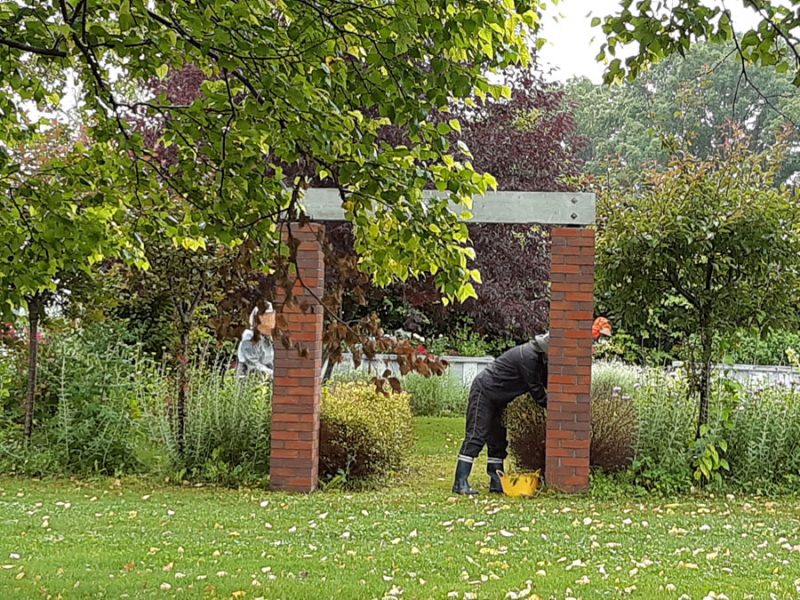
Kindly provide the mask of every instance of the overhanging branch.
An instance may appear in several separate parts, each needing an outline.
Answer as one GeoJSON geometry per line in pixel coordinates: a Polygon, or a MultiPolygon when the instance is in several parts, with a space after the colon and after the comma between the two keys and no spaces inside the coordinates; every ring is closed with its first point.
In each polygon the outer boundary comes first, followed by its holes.
{"type": "Polygon", "coordinates": [[[58,49],[58,45],[51,48],[45,48],[34,46],[6,38],[0,37],[0,44],[15,49],[39,55],[60,58],[66,58],[67,54],[65,51],[58,49]]]}

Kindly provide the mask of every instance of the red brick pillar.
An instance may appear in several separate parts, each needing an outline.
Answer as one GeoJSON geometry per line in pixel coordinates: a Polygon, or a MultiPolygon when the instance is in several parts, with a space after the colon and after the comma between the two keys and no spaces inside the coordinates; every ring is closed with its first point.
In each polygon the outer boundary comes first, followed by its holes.
{"type": "Polygon", "coordinates": [[[283,330],[289,335],[292,343],[300,343],[308,352],[302,357],[297,348],[284,348],[281,343],[276,343],[272,407],[270,478],[271,490],[309,492],[316,488],[318,477],[323,311],[316,298],[322,298],[324,282],[324,259],[320,239],[325,227],[317,224],[299,225],[293,224],[283,230],[283,240],[288,241],[291,237],[297,244],[297,260],[298,274],[294,276],[293,294],[297,303],[285,304],[283,290],[277,290],[276,304],[283,330]],[[310,305],[304,312],[300,306],[310,305]]]}
{"type": "Polygon", "coordinates": [[[594,230],[564,227],[552,229],[552,247],[549,370],[546,446],[546,479],[549,486],[568,492],[575,492],[587,489],[589,481],[589,458],[591,431],[591,391],[592,333],[594,278],[594,230]]]}

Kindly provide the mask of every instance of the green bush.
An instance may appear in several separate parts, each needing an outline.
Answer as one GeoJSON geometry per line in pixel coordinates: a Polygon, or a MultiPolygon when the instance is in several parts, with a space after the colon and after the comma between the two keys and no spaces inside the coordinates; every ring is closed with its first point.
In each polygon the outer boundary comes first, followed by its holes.
{"type": "Polygon", "coordinates": [[[325,480],[339,475],[350,482],[386,476],[403,465],[413,446],[413,422],[408,393],[381,393],[371,384],[353,382],[330,385],[323,388],[321,410],[320,454],[319,470],[320,478],[325,480]]]}
{"type": "Polygon", "coordinates": [[[471,323],[467,323],[448,335],[441,335],[429,341],[426,347],[430,353],[442,356],[451,355],[480,357],[498,355],[515,345],[514,341],[510,339],[499,339],[491,340],[475,332],[471,323]]]}
{"type": "Polygon", "coordinates": [[[790,365],[787,350],[791,348],[800,353],[800,331],[778,330],[769,332],[764,335],[759,335],[758,332],[745,330],[737,331],[733,337],[724,344],[722,344],[720,349],[723,355],[723,362],[730,363],[768,365],[790,365]]]}
{"type": "Polygon", "coordinates": [[[426,377],[416,373],[411,373],[404,378],[402,384],[405,391],[409,394],[412,413],[416,416],[437,416],[464,415],[468,399],[469,389],[454,376],[450,374],[426,377]]]}
{"type": "MultiPolygon", "coordinates": [[[[638,369],[618,363],[596,363],[593,368],[592,396],[593,410],[590,460],[592,465],[608,471],[619,470],[629,465],[633,458],[636,433],[636,412],[632,396],[642,374],[638,369]]],[[[505,416],[509,437],[511,453],[520,468],[527,469],[543,469],[545,464],[546,412],[527,395],[514,401],[508,408],[505,416]]]]}
{"type": "MultiPolygon", "coordinates": [[[[257,379],[237,380],[229,369],[230,355],[207,356],[201,352],[190,367],[186,410],[185,453],[179,454],[174,421],[177,384],[173,373],[157,365],[130,342],[126,325],[97,322],[84,329],[52,336],[42,350],[34,437],[29,445],[25,443],[17,413],[0,417],[0,469],[18,473],[63,475],[92,472],[107,474],[142,472],[176,475],[182,478],[225,484],[251,483],[267,476],[269,471],[271,390],[268,383],[257,379]]],[[[0,357],[0,378],[6,379],[6,357],[0,357]]]]}
{"type": "Polygon", "coordinates": [[[124,326],[98,323],[82,330],[68,331],[50,338],[42,347],[39,364],[38,390],[33,439],[30,444],[23,443],[21,427],[14,426],[6,430],[2,443],[5,467],[18,472],[68,474],[89,472],[107,474],[142,471],[143,467],[140,452],[144,438],[140,426],[142,389],[156,372],[155,366],[142,354],[137,346],[128,344],[124,326]]]}
{"type": "Polygon", "coordinates": [[[177,434],[176,413],[174,409],[176,385],[172,377],[164,377],[157,394],[151,394],[145,405],[150,433],[157,446],[163,449],[173,470],[177,471],[179,478],[229,485],[259,482],[269,474],[271,399],[271,386],[268,381],[258,377],[236,378],[233,372],[224,368],[229,357],[223,356],[218,360],[208,361],[201,355],[189,369],[189,386],[187,391],[184,453],[180,454],[177,434]]]}
{"type": "Polygon", "coordinates": [[[22,387],[19,375],[19,367],[16,354],[9,349],[4,348],[0,345],[0,415],[6,413],[16,401],[20,400],[22,396],[22,387]]]}
{"type": "Polygon", "coordinates": [[[692,478],[699,453],[714,439],[716,450],[729,466],[719,471],[720,478],[718,482],[751,492],[774,492],[800,489],[800,390],[779,387],[757,389],[723,379],[714,379],[710,398],[708,431],[700,440],[696,440],[697,398],[689,397],[687,381],[680,375],[671,377],[652,372],[636,396],[640,425],[634,468],[637,483],[669,493],[686,489],[695,482],[692,478]]]}
{"type": "Polygon", "coordinates": [[[21,400],[25,392],[25,370],[27,363],[27,354],[25,350],[25,341],[21,338],[18,327],[13,323],[0,320],[0,419],[10,418],[12,411],[16,412],[22,404],[21,400]]]}

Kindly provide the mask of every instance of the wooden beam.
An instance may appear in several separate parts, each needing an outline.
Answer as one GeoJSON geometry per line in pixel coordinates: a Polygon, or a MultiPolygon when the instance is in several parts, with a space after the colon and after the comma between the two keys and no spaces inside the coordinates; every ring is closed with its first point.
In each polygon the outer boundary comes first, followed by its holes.
{"type": "MultiPolygon", "coordinates": [[[[595,195],[590,193],[544,192],[504,192],[500,191],[473,198],[472,222],[487,223],[537,223],[551,225],[564,225],[585,226],[595,223],[595,195]]],[[[334,189],[312,188],[306,192],[303,202],[307,214],[311,219],[319,221],[343,221],[345,217],[338,191],[334,189]]],[[[464,208],[452,206],[454,212],[460,213],[464,208]]],[[[429,192],[429,196],[442,197],[439,193],[429,192]]]]}

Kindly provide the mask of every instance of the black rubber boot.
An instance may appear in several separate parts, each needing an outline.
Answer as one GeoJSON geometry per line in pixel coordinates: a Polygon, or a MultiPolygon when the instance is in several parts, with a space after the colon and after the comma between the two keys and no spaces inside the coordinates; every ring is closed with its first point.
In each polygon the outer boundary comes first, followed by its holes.
{"type": "Polygon", "coordinates": [[[456,469],[455,475],[455,479],[452,491],[456,494],[467,495],[473,495],[479,493],[469,485],[468,478],[472,469],[473,463],[459,458],[456,469]]]}
{"type": "Polygon", "coordinates": [[[497,493],[502,494],[503,490],[500,477],[497,471],[504,471],[504,465],[502,460],[496,460],[490,459],[487,463],[487,473],[490,478],[489,489],[490,493],[497,493]]]}

